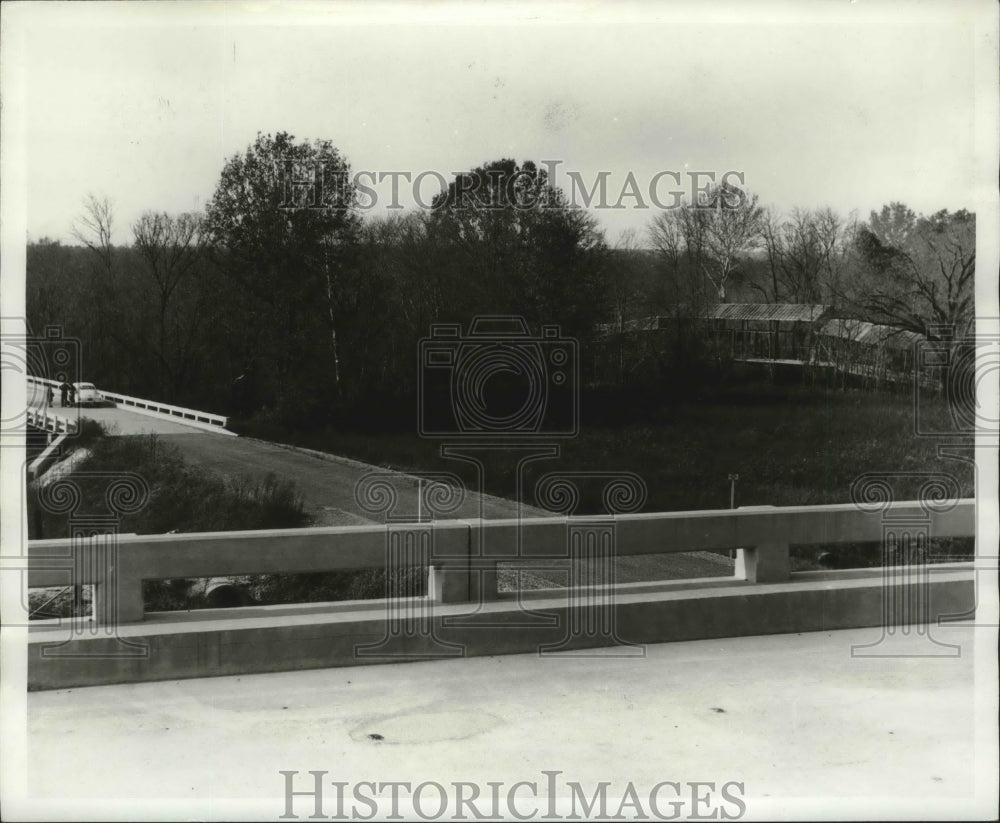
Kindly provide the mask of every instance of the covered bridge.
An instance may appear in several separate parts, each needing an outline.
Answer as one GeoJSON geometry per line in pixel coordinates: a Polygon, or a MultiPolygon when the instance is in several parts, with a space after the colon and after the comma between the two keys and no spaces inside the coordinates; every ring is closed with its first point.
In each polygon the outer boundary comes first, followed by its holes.
{"type": "Polygon", "coordinates": [[[877,385],[909,379],[913,372],[913,349],[920,335],[860,320],[835,318],[833,306],[821,304],[767,304],[727,303],[707,306],[700,311],[637,318],[599,326],[595,377],[598,382],[623,382],[636,373],[676,362],[697,349],[715,359],[818,367],[843,376],[852,375],[862,378],[864,383],[877,385]]]}

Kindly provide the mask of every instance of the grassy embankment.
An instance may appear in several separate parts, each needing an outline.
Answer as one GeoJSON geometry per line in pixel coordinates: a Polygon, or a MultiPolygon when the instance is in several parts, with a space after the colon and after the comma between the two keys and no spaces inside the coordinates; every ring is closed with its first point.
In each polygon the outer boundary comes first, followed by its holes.
{"type": "MultiPolygon", "coordinates": [[[[559,457],[531,463],[525,468],[525,502],[538,505],[534,486],[546,472],[635,472],[647,487],[646,511],[676,511],[730,508],[730,474],[737,474],[736,506],[850,503],[852,483],[865,472],[900,473],[892,482],[896,499],[916,499],[923,480],[918,473],[951,474],[964,497],[974,495],[973,465],[937,454],[942,439],[915,435],[915,412],[912,396],[754,384],[708,389],[697,399],[670,398],[654,402],[640,396],[583,397],[581,435],[561,443],[559,457]]],[[[457,473],[470,488],[478,488],[475,468],[466,462],[441,456],[441,440],[422,438],[414,431],[390,433],[339,430],[333,427],[306,433],[250,426],[245,431],[259,437],[309,447],[408,472],[443,470],[457,473]]],[[[513,452],[481,451],[486,492],[507,497],[515,496],[513,452]]],[[[583,481],[577,514],[603,513],[602,483],[583,481]]],[[[946,404],[941,400],[920,410],[923,429],[948,430],[951,424],[946,404]]],[[[839,554],[864,566],[878,561],[878,547],[840,547],[839,554]]],[[[823,547],[796,547],[800,568],[812,567],[823,547]]],[[[940,549],[968,554],[971,540],[942,542],[940,549]]],[[[947,442],[971,445],[971,438],[951,437],[947,442]]]]}
{"type": "MultiPolygon", "coordinates": [[[[672,511],[729,508],[729,473],[739,474],[736,505],[787,505],[849,503],[851,483],[864,472],[939,472],[955,476],[964,495],[972,495],[973,469],[962,461],[940,457],[936,449],[943,439],[915,435],[912,397],[809,389],[750,387],[704,394],[703,398],[643,405],[626,399],[583,404],[580,436],[561,441],[559,458],[532,463],[525,474],[530,482],[551,471],[634,472],[642,477],[648,487],[647,511],[672,511]]],[[[390,433],[339,430],[334,427],[308,432],[294,432],[268,427],[244,426],[246,434],[318,449],[384,466],[414,472],[440,470],[455,472],[471,485],[476,473],[467,463],[440,456],[441,439],[421,438],[415,431],[390,433]]],[[[509,497],[514,493],[510,454],[482,452],[488,492],[509,497]]],[[[941,402],[921,413],[936,426],[947,426],[947,407],[941,402]]],[[[917,495],[919,479],[899,477],[898,490],[901,500],[917,495]]],[[[596,492],[581,499],[578,513],[596,513],[601,505],[596,492]]],[[[527,483],[527,502],[534,503],[532,482],[527,483]]],[[[954,437],[946,442],[971,444],[971,439],[954,437]]]]}
{"type": "MultiPolygon", "coordinates": [[[[60,496],[53,489],[52,501],[33,484],[29,485],[27,498],[29,539],[69,537],[74,521],[85,521],[88,516],[111,515],[105,497],[110,480],[127,472],[141,477],[149,491],[147,503],[133,513],[124,514],[118,523],[117,532],[146,534],[293,527],[307,525],[307,518],[292,484],[270,475],[263,477],[218,477],[185,464],[178,449],[154,436],[106,437],[99,424],[89,423],[67,446],[78,449],[87,448],[89,455],[68,478],[79,494],[79,502],[72,513],[53,510],[60,496]]],[[[203,604],[198,596],[189,594],[185,582],[149,582],[144,586],[148,609],[195,607],[203,604]]],[[[50,590],[31,594],[29,600],[33,609],[45,606],[35,617],[71,614],[72,591],[68,588],[57,593],[50,590]]]]}
{"type": "MultiPolygon", "coordinates": [[[[222,477],[185,463],[179,448],[155,436],[108,437],[99,424],[88,423],[69,448],[86,448],[90,455],[74,469],[70,479],[80,494],[74,517],[109,514],[105,497],[109,481],[126,472],[141,477],[149,491],[147,502],[135,512],[122,515],[117,527],[118,533],[155,534],[307,527],[309,520],[293,482],[271,474],[264,476],[239,475],[222,477]]],[[[348,570],[310,575],[248,575],[237,578],[258,603],[308,602],[383,597],[386,591],[386,573],[380,569],[348,570]]],[[[201,608],[209,605],[203,589],[190,580],[146,581],[144,593],[147,611],[201,608]]],[[[27,502],[30,539],[68,537],[73,524],[69,513],[52,511],[38,487],[29,485],[27,502]]],[[[74,612],[71,587],[59,591],[45,590],[29,594],[31,608],[40,610],[33,617],[68,616],[74,612]]],[[[424,593],[426,572],[401,572],[396,584],[415,596],[424,593]]],[[[89,589],[84,594],[85,607],[89,597],[89,589]]]]}
{"type": "MultiPolygon", "coordinates": [[[[849,502],[852,481],[865,472],[906,472],[915,476],[898,478],[894,486],[899,499],[915,498],[921,482],[916,473],[936,472],[953,475],[964,497],[973,495],[973,466],[937,455],[938,439],[915,436],[913,403],[909,397],[784,387],[747,386],[707,392],[701,398],[653,403],[641,398],[584,398],[581,435],[561,443],[559,457],[528,464],[525,473],[525,501],[536,505],[535,484],[545,472],[635,472],[647,487],[647,512],[728,508],[730,473],[738,474],[736,505],[799,505],[849,502]]],[[[177,450],[155,437],[106,438],[92,432],[87,435],[92,453],[81,472],[133,472],[144,478],[152,491],[146,507],[122,519],[119,532],[156,533],[294,527],[308,524],[292,484],[273,478],[220,478],[186,465],[177,450]]],[[[442,470],[457,473],[471,489],[479,486],[471,464],[440,456],[440,442],[410,433],[377,433],[329,428],[304,433],[247,426],[245,432],[268,439],[301,445],[412,473],[442,470]]],[[[313,576],[309,581],[297,576],[273,576],[253,580],[257,595],[268,602],[381,596],[385,576],[373,570],[313,576]]],[[[515,496],[512,452],[482,452],[486,492],[507,497],[515,496]]],[[[147,586],[147,609],[202,606],[183,584],[156,583],[147,586]]],[[[40,509],[36,492],[29,492],[29,536],[66,536],[69,519],[40,509]]],[[[104,512],[102,482],[79,478],[83,501],[78,514],[104,512]]],[[[601,482],[583,482],[577,514],[601,512],[601,482]]],[[[839,547],[838,554],[861,566],[876,563],[878,546],[839,547]]],[[[943,403],[921,410],[924,420],[946,430],[949,412],[943,403]]],[[[813,567],[822,547],[794,547],[798,568],[813,567]]],[[[940,541],[943,552],[969,554],[972,541],[940,541]]]]}

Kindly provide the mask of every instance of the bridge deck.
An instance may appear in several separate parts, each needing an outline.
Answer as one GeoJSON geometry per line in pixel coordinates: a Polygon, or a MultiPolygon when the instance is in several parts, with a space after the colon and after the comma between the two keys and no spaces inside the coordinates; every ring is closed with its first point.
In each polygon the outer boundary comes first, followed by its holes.
{"type": "Polygon", "coordinates": [[[149,434],[179,434],[196,435],[213,433],[205,429],[185,424],[181,421],[134,412],[127,409],[106,407],[81,409],[81,417],[101,422],[111,434],[123,436],[149,434]]]}
{"type": "MultiPolygon", "coordinates": [[[[245,812],[273,818],[284,812],[284,782],[278,770],[298,770],[302,779],[295,789],[312,788],[308,770],[328,770],[327,780],[477,782],[539,781],[539,796],[546,795],[543,770],[559,770],[592,793],[600,780],[611,781],[610,796],[620,796],[630,780],[641,793],[661,781],[742,781],[749,818],[796,818],[796,801],[821,798],[829,815],[859,814],[868,817],[881,801],[901,815],[908,808],[960,817],[973,791],[973,775],[985,762],[975,759],[973,630],[969,625],[934,628],[941,641],[962,644],[960,657],[851,658],[851,645],[877,641],[880,628],[648,645],[645,658],[614,658],[614,649],[598,650],[587,657],[518,655],[89,688],[28,694],[28,790],[39,798],[131,798],[146,815],[155,798],[238,798],[252,802],[245,812]]],[[[904,641],[915,656],[924,652],[926,639],[914,633],[904,641]]],[[[297,798],[295,810],[303,820],[313,813],[311,798],[297,798]]],[[[325,815],[336,813],[331,787],[325,815]]]]}
{"type": "MultiPolygon", "coordinates": [[[[73,422],[81,418],[95,420],[105,425],[110,434],[123,436],[151,434],[188,434],[211,433],[210,429],[200,426],[188,425],[181,421],[161,416],[139,413],[122,408],[110,407],[90,407],[86,408],[62,407],[58,405],[48,407],[48,413],[54,417],[73,422]]],[[[38,402],[30,403],[30,408],[41,409],[42,405],[38,402]]]]}

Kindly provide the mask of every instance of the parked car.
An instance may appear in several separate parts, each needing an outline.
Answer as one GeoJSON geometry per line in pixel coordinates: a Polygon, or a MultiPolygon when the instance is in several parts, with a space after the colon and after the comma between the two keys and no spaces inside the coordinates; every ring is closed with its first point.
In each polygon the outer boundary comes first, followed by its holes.
{"type": "Polygon", "coordinates": [[[105,401],[103,397],[92,383],[81,382],[72,384],[75,390],[75,404],[78,406],[99,406],[104,405],[105,401]]]}

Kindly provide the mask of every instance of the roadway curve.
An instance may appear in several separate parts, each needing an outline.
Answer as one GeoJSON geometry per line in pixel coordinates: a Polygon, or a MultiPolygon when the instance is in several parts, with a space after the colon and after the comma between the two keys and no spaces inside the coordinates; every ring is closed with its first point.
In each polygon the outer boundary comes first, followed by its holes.
{"type": "MultiPolygon", "coordinates": [[[[307,511],[317,525],[352,525],[384,521],[375,513],[364,511],[355,500],[355,490],[362,478],[373,472],[391,475],[391,483],[399,498],[393,515],[416,516],[418,495],[415,477],[344,458],[290,447],[244,437],[227,437],[207,432],[163,435],[162,440],[176,445],[189,463],[219,474],[247,474],[264,475],[270,472],[293,481],[302,497],[307,511]]],[[[486,519],[517,517],[519,509],[514,501],[469,492],[464,503],[446,518],[475,518],[481,515],[486,519]]],[[[524,516],[544,516],[550,513],[531,507],[524,507],[524,516]]]]}
{"type": "MultiPolygon", "coordinates": [[[[316,525],[354,525],[385,522],[379,515],[363,510],[355,500],[355,489],[363,477],[373,471],[389,475],[398,500],[394,513],[399,516],[416,515],[418,491],[414,477],[345,458],[189,426],[164,417],[142,414],[120,408],[82,409],[81,416],[102,421],[113,435],[157,434],[164,442],[176,444],[187,462],[220,475],[264,475],[271,473],[295,483],[307,513],[316,525]]],[[[616,579],[621,582],[727,576],[734,572],[730,558],[715,553],[693,552],[682,554],[623,556],[616,560],[616,579]]],[[[511,500],[469,492],[463,504],[446,517],[495,519],[518,517],[520,507],[511,500]]],[[[566,573],[536,571],[521,576],[519,585],[531,588],[566,584],[566,573]]],[[[523,505],[519,513],[525,517],[551,516],[550,512],[523,505]]],[[[513,585],[513,571],[502,572],[504,588],[513,585]]],[[[76,409],[65,409],[66,416],[75,415],[76,409]]]]}
{"type": "MultiPolygon", "coordinates": [[[[220,474],[264,474],[271,472],[294,481],[308,512],[317,525],[348,525],[383,521],[360,508],[353,495],[360,479],[371,472],[389,473],[384,469],[351,460],[247,438],[227,437],[209,433],[162,436],[164,441],[176,444],[190,463],[220,474]]],[[[726,576],[733,575],[733,563],[728,557],[707,551],[679,554],[624,556],[616,559],[616,580],[623,582],[726,576]]],[[[447,517],[496,519],[518,517],[518,505],[511,500],[469,492],[465,503],[447,517]]],[[[415,515],[417,504],[415,477],[392,471],[392,484],[398,495],[397,515],[415,515]]],[[[529,572],[522,571],[519,584],[525,588],[565,586],[568,578],[566,571],[533,569],[529,572]]],[[[516,587],[512,563],[503,565],[508,571],[501,571],[501,586],[506,589],[516,587]]],[[[550,512],[524,505],[520,513],[526,517],[552,516],[550,512]]]]}

